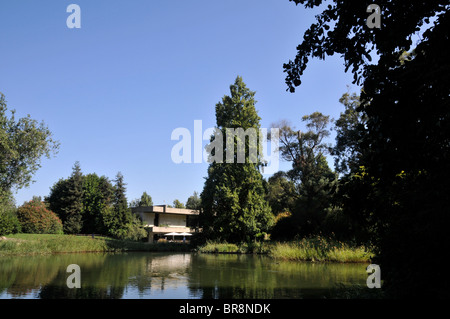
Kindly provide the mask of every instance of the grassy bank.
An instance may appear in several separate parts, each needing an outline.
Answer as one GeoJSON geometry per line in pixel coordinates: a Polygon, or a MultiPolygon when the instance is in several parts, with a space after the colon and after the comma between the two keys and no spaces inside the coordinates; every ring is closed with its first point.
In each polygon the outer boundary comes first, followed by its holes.
{"type": "Polygon", "coordinates": [[[273,244],[266,242],[243,243],[237,244],[222,242],[208,241],[206,244],[197,248],[197,251],[201,253],[223,253],[260,254],[269,254],[273,244]]]}
{"type": "Polygon", "coordinates": [[[276,259],[298,261],[329,262],[369,262],[372,256],[368,249],[362,246],[352,246],[345,243],[321,237],[303,239],[299,241],[281,242],[266,242],[246,244],[235,244],[215,242],[207,242],[204,246],[197,248],[200,253],[247,253],[266,254],[276,259]]]}
{"type": "Polygon", "coordinates": [[[303,239],[299,241],[283,243],[277,243],[271,248],[270,255],[274,258],[285,260],[306,261],[329,262],[369,262],[372,257],[372,253],[365,247],[361,246],[352,246],[342,242],[334,241],[318,237],[319,238],[307,239],[303,239]]]}
{"type": "MultiPolygon", "coordinates": [[[[0,256],[38,254],[68,253],[85,252],[113,252],[136,251],[153,251],[186,252],[191,250],[191,246],[180,243],[150,243],[119,240],[106,237],[99,237],[64,235],[36,234],[17,234],[8,235],[6,239],[0,240],[0,256]]],[[[257,242],[236,244],[210,241],[196,250],[201,253],[227,253],[250,254],[265,254],[275,259],[298,261],[329,262],[369,262],[372,255],[364,246],[352,246],[344,243],[321,237],[314,237],[298,241],[282,242],[257,242]]]]}
{"type": "Polygon", "coordinates": [[[142,242],[138,242],[119,240],[106,237],[98,237],[92,238],[88,236],[61,235],[39,234],[15,234],[6,236],[6,239],[0,240],[0,256],[38,254],[66,253],[87,252],[112,252],[135,251],[189,251],[189,246],[181,243],[155,243],[151,244],[142,242]]]}

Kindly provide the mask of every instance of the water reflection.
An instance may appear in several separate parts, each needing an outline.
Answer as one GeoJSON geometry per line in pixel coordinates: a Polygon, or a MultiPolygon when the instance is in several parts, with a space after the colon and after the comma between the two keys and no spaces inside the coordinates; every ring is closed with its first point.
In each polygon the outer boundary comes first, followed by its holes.
{"type": "Polygon", "coordinates": [[[236,255],[212,255],[181,253],[122,253],[116,254],[91,253],[87,254],[66,254],[46,256],[0,257],[0,298],[94,298],[98,299],[143,298],[164,298],[168,299],[189,298],[319,298],[324,296],[339,283],[364,285],[366,277],[365,264],[320,264],[289,262],[279,262],[264,256],[236,255]],[[69,264],[78,264],[81,269],[81,289],[69,289],[65,283],[69,274],[65,270],[69,264]]]}
{"type": "Polygon", "coordinates": [[[327,296],[331,289],[336,288],[337,284],[344,284],[348,285],[357,284],[364,284],[367,275],[364,273],[365,265],[359,264],[322,264],[291,262],[281,262],[262,256],[236,255],[201,255],[193,260],[189,281],[189,286],[192,291],[200,293],[202,298],[318,298],[327,296]]]}

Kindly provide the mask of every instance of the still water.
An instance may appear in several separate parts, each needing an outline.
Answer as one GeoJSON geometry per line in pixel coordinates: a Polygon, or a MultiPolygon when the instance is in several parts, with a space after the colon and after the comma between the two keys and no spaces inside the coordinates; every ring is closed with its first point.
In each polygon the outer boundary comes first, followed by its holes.
{"type": "Polygon", "coordinates": [[[321,298],[328,296],[339,284],[352,285],[365,285],[367,276],[365,264],[328,264],[276,261],[266,256],[248,255],[214,255],[206,254],[133,252],[112,254],[105,253],[63,254],[46,256],[0,257],[0,299],[23,298],[41,299],[68,298],[97,298],[133,299],[162,298],[166,299],[205,298],[321,298]],[[81,288],[68,289],[66,282],[71,273],[66,273],[67,265],[76,264],[80,266],[81,274],[81,288]]]}

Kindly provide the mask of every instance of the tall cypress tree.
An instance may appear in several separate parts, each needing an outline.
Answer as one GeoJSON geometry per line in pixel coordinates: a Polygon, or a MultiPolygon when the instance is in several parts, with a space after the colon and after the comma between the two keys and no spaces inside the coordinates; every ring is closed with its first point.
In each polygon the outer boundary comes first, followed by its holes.
{"type": "Polygon", "coordinates": [[[120,171],[118,172],[114,181],[115,183],[113,195],[113,207],[115,224],[117,228],[121,228],[132,220],[132,216],[130,211],[128,208],[128,204],[126,196],[126,185],[124,182],[124,178],[120,171]]]}
{"type": "Polygon", "coordinates": [[[218,160],[211,163],[208,169],[208,174],[201,196],[201,210],[200,221],[205,238],[210,239],[225,240],[229,242],[249,241],[263,238],[273,223],[273,216],[265,198],[266,192],[264,187],[262,175],[259,170],[263,163],[263,159],[258,155],[252,157],[252,151],[259,148],[259,138],[256,138],[256,145],[252,143],[250,138],[241,138],[228,134],[227,129],[255,129],[259,136],[260,119],[255,108],[254,92],[250,91],[246,86],[241,77],[237,76],[234,84],[230,86],[230,96],[224,96],[221,103],[216,104],[216,121],[217,127],[216,132],[211,139],[211,144],[218,139],[223,139],[224,143],[222,150],[215,149],[211,154],[218,160]],[[238,147],[240,142],[245,147],[244,160],[239,161],[238,147]],[[222,156],[218,155],[218,151],[223,151],[222,156]],[[232,162],[228,159],[232,153],[232,162]]]}
{"type": "Polygon", "coordinates": [[[82,228],[83,200],[83,174],[82,174],[79,162],[77,161],[74,166],[72,171],[72,175],[70,176],[68,185],[64,200],[68,205],[62,208],[65,219],[63,222],[65,232],[71,234],[80,233],[82,228]]]}

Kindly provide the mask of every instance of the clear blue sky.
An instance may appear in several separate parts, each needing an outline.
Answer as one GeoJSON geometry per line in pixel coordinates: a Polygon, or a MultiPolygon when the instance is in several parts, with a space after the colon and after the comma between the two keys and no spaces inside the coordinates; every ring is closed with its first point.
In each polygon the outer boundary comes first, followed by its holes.
{"type": "MultiPolygon", "coordinates": [[[[18,118],[30,114],[32,118],[45,122],[61,145],[56,157],[43,160],[41,169],[34,175],[35,184],[14,194],[18,205],[35,195],[46,196],[54,182],[70,175],[74,161],[80,161],[83,173],[96,173],[113,179],[119,170],[124,175],[129,201],[140,196],[144,190],[151,195],[155,204],[171,204],[175,198],[185,202],[194,191],[202,192],[208,164],[174,164],[171,159],[171,149],[178,142],[170,140],[172,131],[180,126],[193,130],[194,120],[203,120],[203,130],[215,125],[215,104],[229,92],[229,86],[239,74],[250,89],[256,91],[257,108],[263,128],[281,119],[287,119],[300,128],[302,116],[318,111],[336,118],[343,109],[338,100],[350,84],[353,91],[358,88],[351,84],[352,75],[344,72],[343,61],[339,56],[328,57],[325,61],[312,60],[300,86],[294,94],[286,92],[282,64],[295,57],[296,47],[319,11],[306,9],[286,0],[171,0],[113,0],[47,0],[7,0],[0,3],[0,91],[4,93],[10,109],[16,109],[18,118]],[[81,6],[81,29],[70,29],[66,27],[67,7],[71,2],[81,6]]],[[[290,165],[282,164],[281,169],[287,169],[290,165]]]]}

